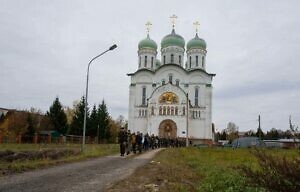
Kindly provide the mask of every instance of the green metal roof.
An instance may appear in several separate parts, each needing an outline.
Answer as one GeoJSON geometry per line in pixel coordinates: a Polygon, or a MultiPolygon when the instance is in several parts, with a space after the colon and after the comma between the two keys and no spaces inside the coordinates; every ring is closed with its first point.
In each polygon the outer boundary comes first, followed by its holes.
{"type": "Polygon", "coordinates": [[[164,48],[170,46],[178,46],[184,48],[185,44],[185,41],[180,35],[176,34],[174,28],[171,33],[171,34],[168,35],[163,38],[161,42],[161,48],[164,48]]]}
{"type": "Polygon", "coordinates": [[[157,50],[157,45],[155,41],[151,39],[150,39],[149,35],[146,36],[148,37],[144,39],[139,42],[138,47],[140,49],[144,48],[148,48],[157,50]]]}
{"type": "Polygon", "coordinates": [[[187,43],[187,50],[194,48],[197,48],[206,49],[206,45],[207,47],[205,40],[202,39],[198,37],[198,35],[196,32],[196,36],[187,43]]]}

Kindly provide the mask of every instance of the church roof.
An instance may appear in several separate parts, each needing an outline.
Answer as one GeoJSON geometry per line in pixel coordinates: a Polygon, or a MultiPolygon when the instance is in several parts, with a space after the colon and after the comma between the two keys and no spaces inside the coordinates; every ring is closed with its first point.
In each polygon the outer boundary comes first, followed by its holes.
{"type": "Polygon", "coordinates": [[[179,35],[175,33],[175,29],[173,29],[171,33],[171,34],[168,35],[163,38],[161,42],[161,48],[164,48],[170,46],[178,46],[184,48],[185,46],[185,41],[182,36],[179,35]]]}
{"type": "Polygon", "coordinates": [[[198,34],[196,33],[195,37],[188,42],[187,45],[187,50],[194,48],[198,48],[203,49],[205,50],[207,45],[206,44],[205,40],[198,37],[198,34]]]}
{"type": "Polygon", "coordinates": [[[139,42],[138,47],[140,49],[144,48],[148,48],[157,50],[157,45],[155,41],[151,39],[150,40],[150,36],[148,34],[147,37],[139,42]]]}

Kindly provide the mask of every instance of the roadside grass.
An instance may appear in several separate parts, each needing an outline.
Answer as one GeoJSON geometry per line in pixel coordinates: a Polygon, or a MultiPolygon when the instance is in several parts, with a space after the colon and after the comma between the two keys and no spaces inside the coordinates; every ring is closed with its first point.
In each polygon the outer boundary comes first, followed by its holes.
{"type": "MultiPolygon", "coordinates": [[[[157,190],[165,192],[170,191],[183,191],[226,192],[263,192],[265,189],[253,186],[251,186],[247,180],[236,168],[240,165],[247,165],[255,169],[259,168],[257,160],[249,151],[253,149],[241,149],[213,148],[191,148],[170,148],[162,151],[154,158],[152,162],[136,170],[134,174],[128,178],[112,186],[108,191],[116,191],[120,190],[125,191],[135,191],[138,189],[142,191],[153,191],[157,190]]],[[[266,149],[266,152],[276,156],[286,156],[288,159],[299,155],[298,150],[276,149],[266,149]]]]}
{"type": "Polygon", "coordinates": [[[68,153],[54,159],[48,158],[42,158],[29,160],[27,159],[17,160],[10,162],[8,162],[0,158],[0,176],[15,173],[46,167],[58,164],[80,161],[85,159],[99,157],[118,153],[119,148],[117,144],[85,144],[85,151],[81,154],[80,149],[81,145],[77,144],[66,144],[62,145],[56,144],[45,144],[41,145],[27,144],[0,144],[0,151],[4,151],[9,150],[14,152],[18,152],[31,151],[29,152],[52,150],[58,150],[56,151],[68,149],[75,152],[71,154],[68,153]]]}

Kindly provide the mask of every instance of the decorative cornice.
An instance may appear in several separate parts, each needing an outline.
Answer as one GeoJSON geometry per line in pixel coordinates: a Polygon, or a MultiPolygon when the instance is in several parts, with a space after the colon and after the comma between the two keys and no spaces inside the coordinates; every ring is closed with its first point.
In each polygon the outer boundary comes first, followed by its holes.
{"type": "Polygon", "coordinates": [[[155,73],[163,68],[164,68],[168,66],[174,66],[182,70],[187,74],[189,74],[195,71],[198,71],[203,72],[203,73],[212,77],[216,76],[216,74],[207,73],[205,70],[199,68],[187,70],[185,69],[181,66],[177,64],[164,64],[160,66],[154,71],[149,69],[143,68],[139,69],[135,72],[133,73],[129,73],[126,75],[131,76],[132,76],[138,73],[143,71],[150,72],[150,73],[155,74],[155,73]]]}

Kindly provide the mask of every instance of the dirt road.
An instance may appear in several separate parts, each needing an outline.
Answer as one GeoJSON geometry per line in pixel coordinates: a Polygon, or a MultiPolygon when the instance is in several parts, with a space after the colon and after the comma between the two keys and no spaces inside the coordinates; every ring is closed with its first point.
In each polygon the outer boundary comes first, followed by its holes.
{"type": "Polygon", "coordinates": [[[158,149],[133,157],[123,158],[119,156],[108,156],[87,161],[57,166],[51,168],[23,173],[15,175],[0,177],[0,191],[3,192],[39,192],[41,191],[46,192],[59,191],[63,192],[102,191],[108,186],[114,182],[121,180],[130,175],[137,168],[144,165],[151,160],[160,149],[158,149]]]}

